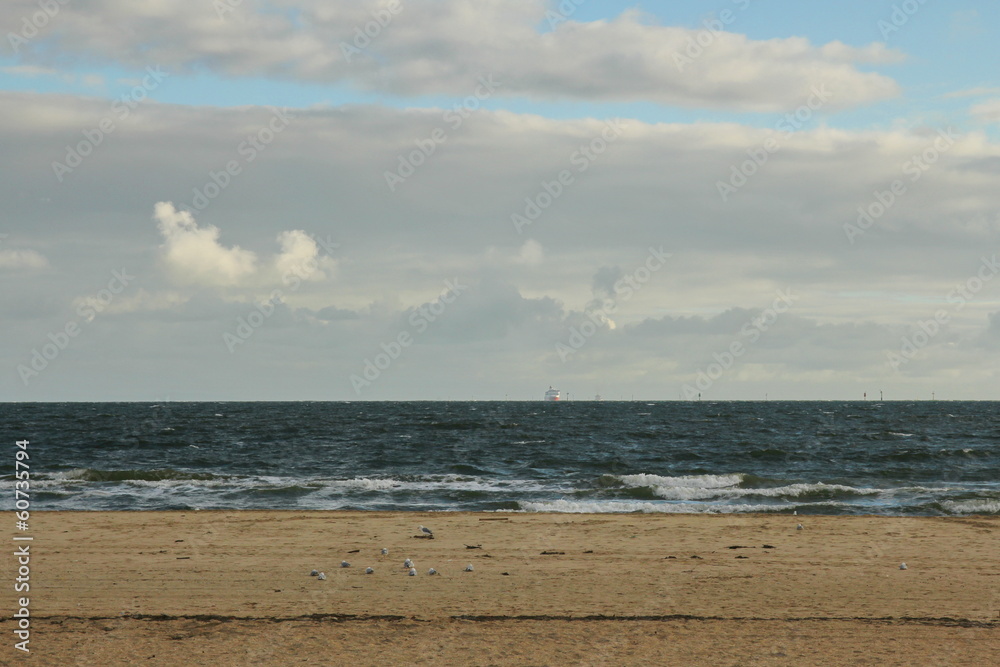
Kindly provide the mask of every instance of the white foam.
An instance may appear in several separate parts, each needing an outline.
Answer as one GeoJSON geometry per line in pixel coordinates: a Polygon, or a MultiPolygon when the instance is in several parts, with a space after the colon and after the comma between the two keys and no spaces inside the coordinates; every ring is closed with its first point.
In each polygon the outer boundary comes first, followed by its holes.
{"type": "MultiPolygon", "coordinates": [[[[761,488],[733,488],[704,490],[704,498],[715,497],[721,497],[736,498],[749,496],[770,497],[798,497],[814,494],[818,492],[841,493],[846,493],[858,495],[878,495],[882,491],[871,488],[860,488],[842,485],[819,483],[798,483],[781,487],[761,488]]],[[[660,497],[668,499],[675,499],[671,496],[680,489],[659,489],[654,487],[654,492],[661,496],[661,491],[666,493],[660,497]]],[[[689,499],[682,497],[678,499],[689,499]]]]}
{"type": "Polygon", "coordinates": [[[739,498],[748,496],[771,497],[798,497],[822,492],[835,493],[847,493],[861,495],[878,495],[882,490],[871,488],[860,488],[843,485],[821,483],[798,483],[779,487],[761,488],[741,488],[737,485],[745,479],[745,475],[739,473],[726,475],[701,475],[666,477],[650,474],[625,475],[616,477],[625,485],[632,488],[647,487],[658,497],[667,500],[701,500],[715,498],[739,498]]]}
{"type": "Polygon", "coordinates": [[[696,475],[669,477],[650,474],[640,474],[616,476],[617,479],[627,486],[632,487],[668,487],[705,489],[710,488],[722,488],[735,486],[742,482],[745,476],[739,473],[722,475],[696,475]]]}
{"type": "Polygon", "coordinates": [[[978,499],[979,500],[957,501],[944,501],[940,504],[948,511],[957,514],[996,514],[1000,513],[1000,500],[978,499]]]}
{"type": "Polygon", "coordinates": [[[561,500],[536,502],[519,501],[518,505],[525,512],[595,513],[723,513],[784,511],[786,507],[777,505],[758,505],[740,504],[718,505],[697,505],[631,501],[573,501],[562,499],[561,500]]]}
{"type": "Polygon", "coordinates": [[[402,486],[400,481],[390,478],[356,478],[344,480],[331,480],[322,482],[324,486],[354,490],[373,491],[381,491],[402,486]]]}

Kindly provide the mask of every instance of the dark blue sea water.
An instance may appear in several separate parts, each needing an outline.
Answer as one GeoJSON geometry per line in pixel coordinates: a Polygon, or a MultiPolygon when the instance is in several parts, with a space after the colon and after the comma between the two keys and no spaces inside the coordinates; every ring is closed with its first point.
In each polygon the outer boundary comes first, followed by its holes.
{"type": "Polygon", "coordinates": [[[788,512],[834,514],[935,515],[1000,514],[1000,404],[987,402],[536,402],[178,403],[0,403],[0,419],[8,446],[0,480],[3,510],[13,508],[15,439],[30,439],[31,510],[298,509],[557,511],[568,512],[788,512]]]}

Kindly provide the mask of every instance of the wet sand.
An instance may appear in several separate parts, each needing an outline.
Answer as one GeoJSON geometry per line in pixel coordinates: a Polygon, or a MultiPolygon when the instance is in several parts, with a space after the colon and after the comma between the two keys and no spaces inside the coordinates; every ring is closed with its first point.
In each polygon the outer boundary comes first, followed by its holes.
{"type": "MultiPolygon", "coordinates": [[[[31,655],[15,652],[10,613],[0,626],[7,641],[0,662],[76,665],[293,664],[618,665],[622,664],[741,665],[857,664],[976,665],[1000,663],[1000,517],[917,518],[762,515],[620,515],[223,511],[215,512],[32,512],[31,655]],[[420,523],[434,528],[434,540],[419,536],[420,523]],[[419,576],[409,577],[401,561],[413,560],[419,576]],[[308,575],[313,568],[325,572],[326,581],[308,575]]],[[[17,558],[3,558],[2,575],[13,583],[17,558]]],[[[14,612],[15,593],[9,592],[6,605],[14,612]]]]}

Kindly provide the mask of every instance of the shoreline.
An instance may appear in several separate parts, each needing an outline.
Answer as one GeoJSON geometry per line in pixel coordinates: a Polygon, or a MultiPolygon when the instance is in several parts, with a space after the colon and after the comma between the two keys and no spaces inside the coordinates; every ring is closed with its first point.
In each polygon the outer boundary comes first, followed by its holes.
{"type": "MultiPolygon", "coordinates": [[[[1000,516],[917,517],[745,514],[588,514],[481,512],[395,512],[324,510],[33,511],[31,580],[32,648],[55,662],[78,654],[73,647],[96,642],[95,654],[107,664],[124,664],[129,646],[146,646],[168,664],[183,664],[175,650],[181,637],[220,664],[246,664],[224,661],[236,639],[259,647],[262,664],[283,664],[277,655],[264,654],[269,641],[289,647],[319,642],[353,647],[352,661],[367,664],[388,660],[409,664],[407,657],[370,644],[371,635],[421,628],[436,640],[442,664],[584,664],[587,655],[570,661],[571,647],[597,642],[612,647],[603,664],[628,664],[621,656],[634,644],[639,655],[671,665],[661,634],[676,635],[673,647],[697,657],[733,636],[749,646],[791,644],[775,652],[790,656],[849,655],[862,644],[889,660],[899,651],[922,665],[935,649],[931,638],[955,645],[960,658],[942,664],[990,664],[1000,655],[1000,570],[997,565],[1000,516]],[[800,632],[812,637],[825,652],[813,654],[788,639],[800,632]],[[470,646],[489,656],[495,645],[507,646],[508,656],[469,661],[470,646]],[[506,636],[546,645],[537,656],[506,636]],[[411,577],[401,563],[411,557],[419,575],[411,577]],[[434,529],[434,539],[420,537],[419,523],[434,529]],[[620,632],[633,637],[633,644],[615,643],[620,632]],[[325,572],[326,581],[308,575],[313,568],[325,572]]],[[[749,647],[760,664],[796,664],[749,647]]],[[[16,559],[5,558],[1,574],[10,582],[16,575],[16,559]]],[[[0,628],[9,638],[14,625],[8,614],[0,628]]],[[[405,652],[407,646],[386,638],[387,645],[405,652]]]]}

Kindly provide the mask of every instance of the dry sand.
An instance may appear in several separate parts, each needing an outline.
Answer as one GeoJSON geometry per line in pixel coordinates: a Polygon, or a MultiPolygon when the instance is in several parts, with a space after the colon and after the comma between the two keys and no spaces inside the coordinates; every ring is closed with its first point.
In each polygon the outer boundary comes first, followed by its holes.
{"type": "MultiPolygon", "coordinates": [[[[14,651],[14,592],[7,593],[0,663],[68,665],[365,665],[369,664],[540,665],[1000,665],[1000,517],[938,518],[836,517],[774,515],[617,515],[220,511],[216,512],[32,512],[30,656],[14,651]],[[412,557],[420,575],[409,577],[401,562],[412,557]],[[434,539],[419,538],[420,523],[434,528],[434,539]],[[308,575],[312,568],[326,572],[326,581],[308,575]]],[[[17,558],[2,558],[2,577],[13,583],[17,558]]]]}

